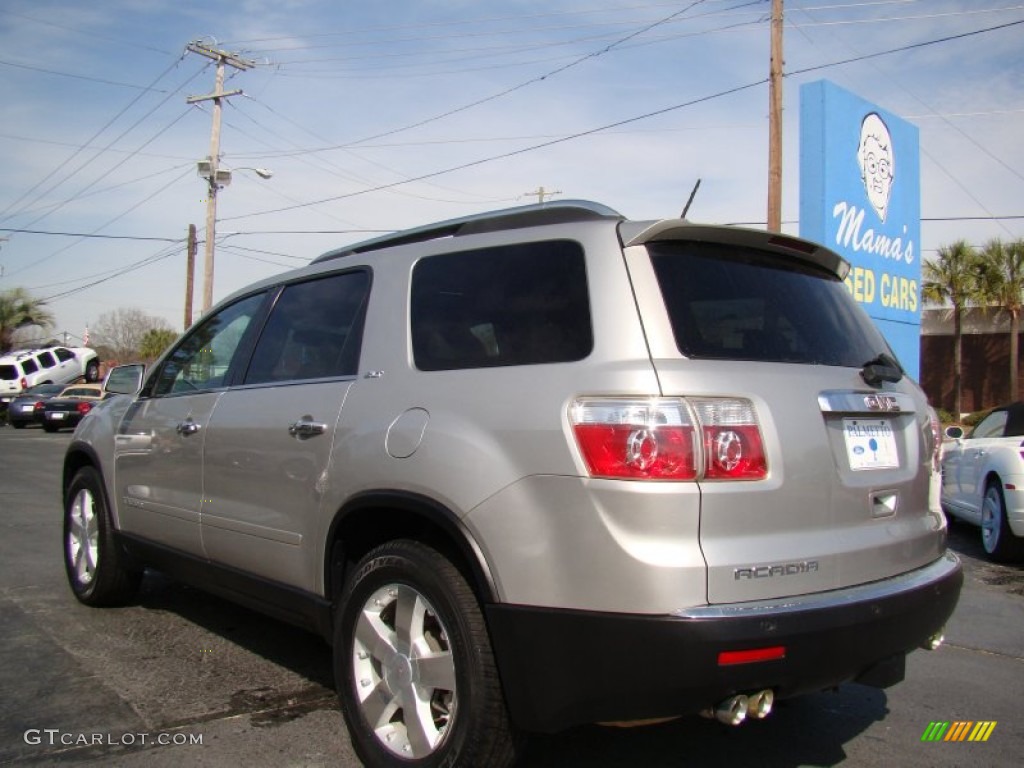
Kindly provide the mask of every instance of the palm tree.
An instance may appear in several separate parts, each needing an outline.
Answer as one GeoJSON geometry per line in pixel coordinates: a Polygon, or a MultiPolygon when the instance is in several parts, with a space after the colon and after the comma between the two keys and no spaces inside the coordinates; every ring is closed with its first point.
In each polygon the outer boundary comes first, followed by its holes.
{"type": "Polygon", "coordinates": [[[13,346],[14,333],[21,328],[36,326],[45,331],[54,325],[54,316],[45,306],[45,300],[33,298],[25,289],[20,287],[0,292],[0,355],[8,352],[13,346]]]}
{"type": "Polygon", "coordinates": [[[962,239],[950,245],[939,248],[936,259],[922,262],[922,294],[925,302],[932,304],[951,304],[953,309],[954,331],[954,416],[959,420],[962,409],[962,336],[961,321],[963,308],[981,299],[980,280],[981,265],[977,252],[962,239]]]}
{"type": "Polygon", "coordinates": [[[1004,244],[999,238],[988,241],[979,255],[984,267],[982,274],[981,290],[984,303],[1007,312],[1010,317],[1010,400],[1016,400],[1019,396],[1018,380],[1020,316],[1024,303],[1024,239],[1004,244]]]}

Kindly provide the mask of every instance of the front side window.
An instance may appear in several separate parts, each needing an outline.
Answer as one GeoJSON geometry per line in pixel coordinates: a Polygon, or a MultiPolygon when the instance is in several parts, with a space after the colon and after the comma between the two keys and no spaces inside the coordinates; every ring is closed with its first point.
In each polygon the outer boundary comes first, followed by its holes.
{"type": "Polygon", "coordinates": [[[225,385],[227,373],[247,329],[260,308],[264,299],[264,294],[257,294],[240,300],[207,319],[180,342],[173,352],[167,357],[155,375],[150,392],[151,396],[185,393],[218,388],[225,385]]]}
{"type": "Polygon", "coordinates": [[[56,348],[54,351],[59,361],[66,362],[75,358],[74,353],[67,349],[63,348],[56,348]]]}
{"type": "Polygon", "coordinates": [[[245,380],[246,384],[305,380],[354,375],[357,369],[361,335],[361,319],[369,288],[370,277],[368,272],[361,270],[324,277],[286,286],[274,306],[258,341],[245,380]]]}
{"type": "Polygon", "coordinates": [[[591,354],[593,339],[584,253],[581,244],[570,241],[547,241],[490,248],[423,258],[413,269],[411,296],[411,327],[414,361],[419,370],[431,371],[578,361],[591,354]]]}
{"type": "Polygon", "coordinates": [[[693,358],[764,361],[860,367],[883,352],[891,354],[889,346],[837,277],[767,252],[735,246],[694,242],[665,242],[647,244],[680,354],[693,358]]]}

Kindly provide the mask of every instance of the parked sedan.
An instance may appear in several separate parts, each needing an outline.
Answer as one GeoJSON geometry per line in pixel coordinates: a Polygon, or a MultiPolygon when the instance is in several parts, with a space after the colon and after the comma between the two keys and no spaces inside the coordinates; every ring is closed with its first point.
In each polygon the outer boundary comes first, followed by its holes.
{"type": "Polygon", "coordinates": [[[8,408],[8,422],[14,427],[19,429],[29,425],[41,423],[44,402],[60,394],[67,386],[62,384],[40,384],[32,387],[17,397],[13,399],[8,408]]]}
{"type": "Polygon", "coordinates": [[[942,464],[941,504],[947,514],[979,526],[985,551],[994,561],[1011,562],[1024,559],[1024,400],[993,409],[966,437],[960,427],[947,427],[942,464]]]}
{"type": "Polygon", "coordinates": [[[56,397],[45,401],[43,408],[42,426],[48,432],[54,432],[64,428],[74,428],[89,413],[96,403],[103,399],[104,393],[102,385],[96,384],[78,384],[67,387],[56,397]]]}

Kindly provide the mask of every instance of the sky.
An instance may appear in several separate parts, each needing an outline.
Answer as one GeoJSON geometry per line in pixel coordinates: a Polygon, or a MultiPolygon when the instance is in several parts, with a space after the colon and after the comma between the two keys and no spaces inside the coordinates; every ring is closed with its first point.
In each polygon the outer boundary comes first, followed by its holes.
{"type": "MultiPolygon", "coordinates": [[[[189,223],[199,228],[193,316],[201,310],[207,188],[195,165],[210,153],[212,101],[187,101],[214,92],[214,62],[187,49],[192,41],[236,55],[251,68],[227,67],[225,89],[243,92],[224,100],[220,166],[233,169],[232,184],[218,193],[213,301],[260,279],[303,265],[327,250],[408,227],[504,207],[561,199],[596,200],[634,219],[678,217],[699,179],[689,220],[765,227],[768,180],[770,0],[502,0],[394,0],[382,4],[325,0],[3,0],[0,11],[0,290],[22,287],[49,304],[57,336],[79,345],[85,329],[116,309],[139,309],[181,331],[185,318],[186,240],[189,223]]],[[[1024,3],[1007,0],[785,0],[782,229],[799,234],[799,86],[825,78],[918,126],[921,146],[922,256],[962,238],[972,245],[1024,236],[1024,3]]]]}

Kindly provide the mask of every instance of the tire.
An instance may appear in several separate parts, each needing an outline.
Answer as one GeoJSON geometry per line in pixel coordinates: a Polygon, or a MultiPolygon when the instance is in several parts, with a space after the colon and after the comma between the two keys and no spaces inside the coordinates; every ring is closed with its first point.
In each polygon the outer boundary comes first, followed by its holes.
{"type": "Polygon", "coordinates": [[[25,428],[26,424],[23,422],[19,422],[11,421],[10,423],[13,428],[17,429],[21,429],[25,428]]]}
{"type": "Polygon", "coordinates": [[[89,383],[96,383],[99,379],[99,364],[97,360],[92,360],[87,365],[85,371],[85,381],[89,383]]]}
{"type": "Polygon", "coordinates": [[[1024,541],[1014,535],[1007,522],[1005,500],[1000,480],[996,479],[988,482],[982,504],[981,536],[983,547],[991,560],[998,562],[1016,562],[1024,559],[1024,541]]]}
{"type": "Polygon", "coordinates": [[[59,427],[44,422],[42,425],[43,429],[48,433],[54,433],[58,431],[59,427]]]}
{"type": "Polygon", "coordinates": [[[362,559],[345,585],[335,624],[334,667],[339,696],[354,749],[364,765],[379,768],[433,768],[441,766],[510,766],[516,759],[520,742],[509,720],[480,605],[465,578],[448,559],[433,549],[414,541],[398,540],[380,546],[362,559]],[[427,670],[418,662],[428,656],[434,659],[427,670]]]}
{"type": "Polygon", "coordinates": [[[79,601],[89,606],[105,606],[122,605],[132,600],[137,592],[142,575],[141,570],[127,567],[123,553],[117,544],[99,473],[93,467],[85,466],[78,471],[68,487],[65,497],[63,536],[64,562],[69,585],[79,601]]]}

